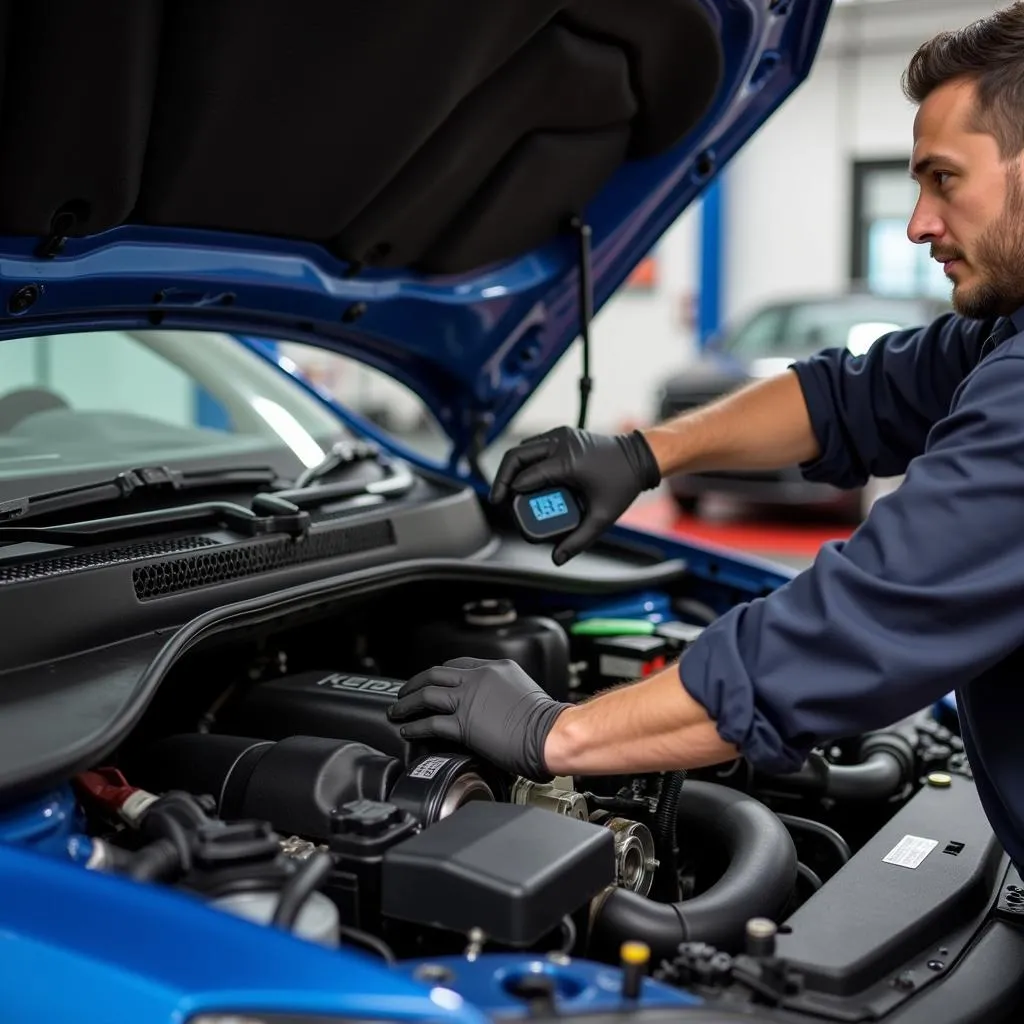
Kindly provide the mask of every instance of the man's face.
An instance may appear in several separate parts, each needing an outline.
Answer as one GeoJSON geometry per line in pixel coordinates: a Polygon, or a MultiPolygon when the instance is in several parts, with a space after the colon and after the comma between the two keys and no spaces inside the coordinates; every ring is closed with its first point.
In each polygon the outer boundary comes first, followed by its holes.
{"type": "Polygon", "coordinates": [[[979,131],[973,123],[975,85],[963,80],[946,84],[929,95],[920,107],[915,122],[911,173],[920,185],[920,196],[908,226],[908,237],[915,243],[931,245],[931,256],[941,262],[953,286],[952,305],[959,314],[978,319],[1008,315],[1024,305],[1024,184],[1019,157],[1003,160],[995,137],[979,131]]]}

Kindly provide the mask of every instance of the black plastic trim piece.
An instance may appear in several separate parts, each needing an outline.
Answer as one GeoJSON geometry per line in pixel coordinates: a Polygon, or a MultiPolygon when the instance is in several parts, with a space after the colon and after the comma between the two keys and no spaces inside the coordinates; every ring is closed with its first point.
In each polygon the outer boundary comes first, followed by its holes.
{"type": "Polygon", "coordinates": [[[395,544],[395,527],[390,518],[344,528],[336,528],[313,534],[298,542],[280,537],[239,544],[137,567],[133,571],[133,586],[137,597],[143,601],[231,580],[235,580],[275,570],[322,560],[383,549],[395,544]]]}
{"type": "Polygon", "coordinates": [[[22,561],[0,566],[0,586],[48,578],[91,569],[143,560],[158,556],[193,551],[206,547],[215,546],[216,542],[209,537],[197,536],[159,539],[41,558],[31,561],[22,561]]]}
{"type": "Polygon", "coordinates": [[[993,1024],[1020,1020],[1024,1003],[1024,972],[1020,969],[1024,960],[1024,932],[996,920],[987,924],[976,942],[957,965],[940,983],[929,988],[919,997],[885,1018],[893,1024],[993,1024]]]}
{"type": "Polygon", "coordinates": [[[777,952],[805,979],[804,991],[786,1002],[788,1007],[829,1021],[881,1019],[921,991],[940,984],[988,920],[1007,871],[1007,857],[996,840],[972,782],[957,776],[949,789],[922,788],[831,879],[785,921],[790,931],[777,937],[777,952]],[[942,851],[948,841],[965,844],[958,857],[943,856],[942,851]],[[905,848],[916,852],[897,856],[905,848]]]}
{"type": "MultiPolygon", "coordinates": [[[[218,581],[202,577],[206,585],[174,590],[162,576],[156,581],[165,592],[159,599],[139,600],[132,571],[147,565],[147,561],[101,565],[53,578],[34,578],[0,589],[0,609],[6,628],[0,638],[0,671],[70,656],[84,649],[101,647],[160,628],[175,628],[211,608],[362,570],[432,556],[455,559],[479,557],[493,538],[476,496],[467,489],[455,491],[420,481],[414,495],[389,502],[383,498],[344,510],[327,510],[306,538],[288,540],[283,534],[258,538],[237,538],[224,528],[203,531],[219,544],[202,552],[206,554],[233,549],[251,552],[212,567],[224,576],[218,581]],[[354,550],[361,534],[331,541],[329,535],[384,521],[393,523],[395,544],[364,551],[354,550]]],[[[190,586],[198,578],[185,562],[192,556],[183,555],[175,571],[184,573],[190,586]]],[[[151,562],[177,561],[157,554],[151,562]]]]}

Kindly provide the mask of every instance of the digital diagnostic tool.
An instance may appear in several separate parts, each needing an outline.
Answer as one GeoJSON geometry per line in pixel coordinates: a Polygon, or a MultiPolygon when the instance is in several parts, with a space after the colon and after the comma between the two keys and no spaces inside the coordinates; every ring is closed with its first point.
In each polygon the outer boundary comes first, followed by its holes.
{"type": "Polygon", "coordinates": [[[579,525],[581,520],[580,504],[571,492],[564,488],[551,488],[540,491],[516,496],[513,502],[513,512],[519,528],[526,539],[535,542],[543,542],[569,533],[579,525]]]}

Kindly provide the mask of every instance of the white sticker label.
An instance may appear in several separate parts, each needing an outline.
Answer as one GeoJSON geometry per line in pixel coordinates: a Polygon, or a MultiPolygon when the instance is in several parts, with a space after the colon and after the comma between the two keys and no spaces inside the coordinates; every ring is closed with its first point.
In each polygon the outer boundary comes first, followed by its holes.
{"type": "Polygon", "coordinates": [[[409,772],[409,778],[432,779],[448,763],[449,757],[427,757],[409,772]]]}
{"type": "Polygon", "coordinates": [[[905,835],[895,847],[883,858],[884,862],[912,869],[916,869],[937,845],[939,841],[910,835],[905,835]]]}

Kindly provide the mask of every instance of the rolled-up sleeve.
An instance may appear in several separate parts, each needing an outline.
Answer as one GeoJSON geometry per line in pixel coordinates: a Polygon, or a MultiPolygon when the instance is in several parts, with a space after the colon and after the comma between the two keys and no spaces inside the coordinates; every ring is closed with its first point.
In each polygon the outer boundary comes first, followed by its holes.
{"type": "Polygon", "coordinates": [[[929,429],[948,412],[955,391],[978,360],[982,345],[993,329],[994,321],[972,321],[948,313],[922,329],[898,331],[880,338],[866,353],[856,356],[845,349],[830,349],[791,366],[798,377],[821,453],[818,458],[801,466],[805,478],[845,488],[864,486],[869,476],[886,477],[903,474],[910,460],[923,452],[929,429]]]}
{"type": "Polygon", "coordinates": [[[1007,656],[1024,641],[1020,610],[1024,607],[1024,341],[1019,336],[982,362],[954,396],[952,412],[929,433],[924,454],[910,462],[903,486],[877,502],[849,541],[825,544],[812,566],[769,596],[735,607],[708,628],[680,659],[683,686],[709,713],[724,740],[737,746],[758,768],[777,772],[797,769],[815,744],[888,725],[972,680],[1007,656]]]}

